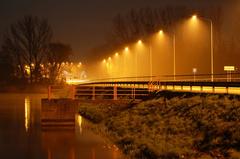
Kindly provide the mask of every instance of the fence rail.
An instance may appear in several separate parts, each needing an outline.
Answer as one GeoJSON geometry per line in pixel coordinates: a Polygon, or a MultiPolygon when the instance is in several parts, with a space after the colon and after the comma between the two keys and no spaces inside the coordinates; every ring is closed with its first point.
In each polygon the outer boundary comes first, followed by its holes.
{"type": "Polygon", "coordinates": [[[148,97],[151,92],[156,91],[166,90],[188,92],[211,93],[231,94],[235,94],[240,95],[240,82],[229,82],[217,81],[213,82],[207,81],[110,81],[112,82],[106,81],[102,81],[98,82],[90,82],[84,83],[77,85],[55,86],[49,86],[49,96],[48,94],[49,99],[54,98],[61,98],[84,99],[89,99],[93,100],[100,99],[107,99],[116,100],[123,99],[121,100],[128,99],[142,99],[148,97]]]}

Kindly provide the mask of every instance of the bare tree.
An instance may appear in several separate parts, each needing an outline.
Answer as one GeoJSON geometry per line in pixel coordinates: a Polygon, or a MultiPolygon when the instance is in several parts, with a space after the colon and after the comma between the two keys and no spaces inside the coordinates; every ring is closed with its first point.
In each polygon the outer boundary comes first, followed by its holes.
{"type": "Polygon", "coordinates": [[[25,64],[30,67],[30,75],[29,73],[30,82],[38,82],[41,76],[40,71],[40,65],[43,61],[46,56],[48,49],[49,44],[52,37],[52,30],[50,26],[47,21],[48,20],[43,19],[39,19],[38,17],[29,16],[25,16],[23,19],[14,24],[12,24],[10,28],[4,36],[2,48],[3,52],[4,52],[13,58],[14,62],[15,68],[19,68],[21,78],[26,78],[25,64]]]}

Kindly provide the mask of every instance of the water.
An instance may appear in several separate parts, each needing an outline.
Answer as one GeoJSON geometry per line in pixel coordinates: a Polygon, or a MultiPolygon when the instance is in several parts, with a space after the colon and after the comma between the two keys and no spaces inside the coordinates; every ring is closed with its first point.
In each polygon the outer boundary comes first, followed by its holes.
{"type": "Polygon", "coordinates": [[[76,123],[75,130],[71,131],[42,131],[41,128],[40,117],[41,99],[47,96],[43,94],[0,94],[0,158],[13,159],[17,158],[28,159],[116,159],[123,158],[118,149],[100,136],[95,134],[89,130],[87,122],[80,116],[76,115],[76,123]]]}

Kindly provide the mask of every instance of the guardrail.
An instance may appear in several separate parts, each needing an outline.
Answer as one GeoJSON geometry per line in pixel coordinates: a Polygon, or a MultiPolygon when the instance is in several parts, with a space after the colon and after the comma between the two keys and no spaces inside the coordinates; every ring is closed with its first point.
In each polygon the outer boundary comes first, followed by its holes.
{"type": "MultiPolygon", "coordinates": [[[[54,98],[61,98],[84,99],[89,99],[93,100],[98,99],[109,99],[113,100],[126,99],[142,99],[148,96],[151,92],[156,91],[164,90],[179,91],[191,92],[208,93],[215,93],[236,94],[240,94],[240,78],[236,77],[240,75],[240,74],[233,74],[230,82],[224,78],[215,78],[213,83],[209,80],[199,80],[195,79],[194,81],[189,79],[179,80],[174,80],[176,81],[170,80],[164,81],[158,80],[150,81],[146,80],[140,81],[123,81],[118,78],[101,80],[90,81],[76,85],[54,86],[49,86],[49,99],[54,98]]],[[[147,76],[143,78],[148,78],[147,76]]]]}
{"type": "Polygon", "coordinates": [[[66,98],[70,98],[74,99],[75,93],[75,86],[73,85],[51,85],[49,86],[48,87],[48,97],[49,101],[51,99],[66,98]]]}
{"type": "Polygon", "coordinates": [[[133,81],[116,81],[114,82],[101,82],[85,83],[80,85],[83,86],[96,86],[115,87],[119,87],[132,88],[136,89],[137,88],[141,88],[147,90],[148,92],[164,90],[179,91],[195,92],[204,93],[215,93],[236,94],[240,94],[240,82],[203,82],[183,81],[133,81]]]}
{"type": "Polygon", "coordinates": [[[149,95],[149,90],[144,88],[139,88],[132,86],[131,87],[129,86],[126,87],[114,85],[101,85],[103,86],[97,85],[87,85],[81,86],[83,85],[79,85],[75,87],[75,98],[80,99],[93,99],[91,100],[100,99],[111,99],[115,100],[122,99],[122,100],[127,99],[141,99],[149,95]]]}
{"type": "MultiPolygon", "coordinates": [[[[166,81],[164,82],[178,81],[183,82],[181,81],[196,82],[212,82],[211,79],[211,74],[183,74],[179,75],[174,75],[176,76],[170,75],[162,75],[144,76],[134,76],[116,77],[112,77],[102,76],[106,78],[92,79],[88,80],[88,81],[82,82],[80,83],[93,82],[110,82],[114,81],[116,82],[123,81],[121,82],[130,81],[166,81]]],[[[222,73],[214,74],[214,82],[240,82],[240,73],[236,72],[232,72],[230,73],[222,73]]],[[[76,82],[74,79],[72,84],[74,84],[74,80],[76,82]]]]}

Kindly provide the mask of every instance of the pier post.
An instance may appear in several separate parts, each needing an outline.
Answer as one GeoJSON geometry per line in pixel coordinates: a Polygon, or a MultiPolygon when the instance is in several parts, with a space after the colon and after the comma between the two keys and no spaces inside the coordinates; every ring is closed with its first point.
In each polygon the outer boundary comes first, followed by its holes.
{"type": "Polygon", "coordinates": [[[52,99],[51,98],[51,85],[49,85],[48,88],[48,100],[52,99]]]}
{"type": "Polygon", "coordinates": [[[95,86],[93,86],[92,91],[92,100],[93,100],[97,99],[94,97],[96,96],[95,91],[95,86]]]}
{"type": "Polygon", "coordinates": [[[113,100],[117,100],[117,88],[116,83],[113,88],[113,100]]]}

